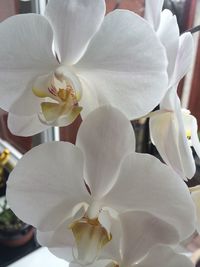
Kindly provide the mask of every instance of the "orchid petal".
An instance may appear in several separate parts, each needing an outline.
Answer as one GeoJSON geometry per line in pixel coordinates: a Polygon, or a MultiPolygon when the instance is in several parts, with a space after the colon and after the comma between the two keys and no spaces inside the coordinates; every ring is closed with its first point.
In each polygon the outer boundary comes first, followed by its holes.
{"type": "Polygon", "coordinates": [[[54,92],[51,87],[54,85],[55,76],[51,73],[49,74],[37,77],[37,79],[35,79],[32,89],[34,95],[40,98],[51,98],[55,100],[55,101],[59,101],[60,100],[58,96],[57,97],[57,92],[55,88],[55,92],[54,92]]]}
{"type": "Polygon", "coordinates": [[[85,162],[85,174],[84,178],[89,187],[94,198],[101,198],[112,186],[116,179],[117,172],[119,171],[119,166],[125,155],[126,155],[135,149],[135,138],[133,129],[127,118],[118,110],[109,106],[104,106],[96,110],[90,114],[88,116],[80,127],[78,132],[76,145],[83,151],[85,162]]]}
{"type": "Polygon", "coordinates": [[[180,36],[180,41],[179,48],[176,61],[173,84],[177,84],[186,74],[191,66],[194,55],[194,41],[192,36],[191,33],[185,33],[180,36]]]}
{"type": "Polygon", "coordinates": [[[47,231],[52,230],[65,218],[66,218],[73,207],[80,202],[88,201],[89,195],[84,184],[83,177],[83,159],[80,150],[71,144],[63,142],[56,142],[52,143],[47,143],[34,148],[21,159],[11,174],[8,181],[7,196],[10,205],[15,213],[24,221],[35,226],[42,231],[47,231]],[[55,178],[59,176],[59,181],[55,178]]]}
{"type": "MultiPolygon", "coordinates": [[[[47,122],[53,122],[62,114],[63,108],[60,104],[56,103],[48,102],[45,102],[41,103],[42,114],[47,122]]],[[[68,113],[68,110],[67,111],[68,113]]]]}
{"type": "Polygon", "coordinates": [[[191,128],[190,126],[191,132],[191,137],[192,145],[199,158],[200,158],[200,144],[198,134],[198,128],[197,121],[195,117],[191,115],[188,115],[190,119],[191,123],[191,128]]]}
{"type": "Polygon", "coordinates": [[[94,87],[89,83],[83,79],[81,79],[82,86],[84,89],[84,91],[80,100],[80,106],[84,107],[81,113],[81,116],[84,121],[87,116],[89,114],[94,110],[98,108],[100,105],[99,103],[97,94],[94,87]]]}
{"type": "Polygon", "coordinates": [[[69,65],[73,64],[78,61],[85,51],[87,47],[89,42],[93,36],[99,28],[103,20],[105,13],[105,0],[70,0],[66,1],[60,0],[51,0],[47,6],[45,14],[52,26],[54,30],[55,46],[56,52],[58,56],[62,63],[66,63],[69,65]]]}
{"type": "Polygon", "coordinates": [[[101,255],[100,255],[99,259],[104,259],[111,260],[117,262],[121,262],[121,256],[122,258],[121,252],[121,248],[122,230],[121,222],[119,218],[119,217],[116,219],[112,219],[111,228],[112,238],[110,242],[106,245],[102,251],[101,255]]]}
{"type": "MultiPolygon", "coordinates": [[[[86,265],[89,267],[108,267],[108,264],[111,262],[108,260],[97,260],[99,261],[94,261],[96,262],[91,265],[86,265]]],[[[69,267],[81,267],[83,266],[73,262],[69,264],[69,267]]],[[[113,267],[112,264],[111,266],[113,267]]]]}
{"type": "Polygon", "coordinates": [[[182,164],[178,143],[178,135],[179,137],[178,128],[178,123],[176,118],[172,112],[167,112],[165,113],[157,114],[151,118],[150,119],[150,125],[151,139],[165,163],[173,168],[177,173],[183,177],[183,179],[186,179],[184,173],[183,174],[184,169],[183,162],[182,164]]]}
{"type": "Polygon", "coordinates": [[[184,172],[187,178],[190,179],[194,176],[196,169],[195,161],[194,160],[192,151],[190,147],[189,142],[186,135],[186,130],[184,124],[180,101],[178,97],[176,99],[177,103],[176,104],[176,110],[175,110],[177,118],[179,125],[179,132],[178,141],[179,149],[181,157],[182,163],[183,161],[184,172]]]}
{"type": "Polygon", "coordinates": [[[99,215],[98,218],[99,221],[102,226],[106,229],[107,233],[109,233],[110,235],[111,229],[111,218],[109,212],[105,210],[102,210],[99,215]]]}
{"type": "Polygon", "coordinates": [[[147,212],[139,211],[135,211],[131,212],[127,212],[120,215],[120,219],[122,224],[122,256],[123,254],[122,261],[124,263],[126,263],[125,266],[130,266],[133,262],[137,262],[143,257],[144,257],[149,250],[150,249],[157,244],[162,244],[171,245],[175,244],[179,241],[179,237],[178,233],[175,228],[163,221],[158,218],[147,212]]]}
{"type": "Polygon", "coordinates": [[[20,15],[9,18],[0,24],[0,34],[1,38],[0,47],[0,76],[1,90],[0,88],[1,98],[0,103],[1,107],[7,111],[11,109],[15,114],[26,115],[34,115],[37,105],[31,103],[36,103],[35,97],[32,93],[32,82],[38,75],[42,75],[51,72],[58,64],[52,52],[53,32],[47,20],[42,16],[34,14],[29,14],[27,15],[20,15]],[[32,97],[24,98],[24,94],[29,96],[32,94],[32,97]],[[28,90],[28,92],[24,91],[28,90]]]}
{"type": "Polygon", "coordinates": [[[191,195],[192,199],[194,202],[196,210],[197,218],[197,230],[199,234],[200,232],[200,191],[196,191],[198,192],[192,192],[191,195]]]}
{"type": "Polygon", "coordinates": [[[7,120],[8,127],[12,134],[26,137],[29,136],[37,134],[49,128],[49,126],[47,126],[40,122],[38,115],[28,116],[18,116],[11,113],[9,113],[8,116],[8,122],[7,120]]]}
{"type": "Polygon", "coordinates": [[[194,207],[188,188],[176,173],[170,168],[151,155],[132,153],[126,157],[121,165],[118,179],[113,187],[104,198],[102,201],[107,206],[119,211],[125,209],[146,211],[175,227],[179,234],[181,240],[185,239],[194,231],[195,216],[194,207]]]}
{"type": "Polygon", "coordinates": [[[168,10],[164,10],[161,14],[161,18],[159,28],[158,26],[157,34],[160,40],[164,46],[166,50],[168,61],[168,73],[169,81],[170,83],[173,75],[179,44],[179,27],[177,22],[177,18],[168,10]]]}
{"type": "MultiPolygon", "coordinates": [[[[109,103],[123,110],[129,119],[134,119],[145,115],[153,109],[160,101],[164,95],[167,85],[167,79],[166,70],[167,62],[164,49],[150,25],[142,18],[130,11],[118,10],[108,14],[105,19],[100,29],[91,41],[86,52],[83,57],[74,67],[80,80],[84,80],[91,87],[95,88],[99,105],[103,105],[109,103]]],[[[89,89],[83,86],[83,93],[89,89]]]]}
{"type": "Polygon", "coordinates": [[[193,116],[189,114],[191,113],[187,110],[182,110],[182,114],[184,126],[189,138],[191,138],[191,144],[189,145],[193,146],[193,147],[199,158],[200,158],[200,144],[198,134],[198,127],[196,118],[193,116]]]}
{"type": "Polygon", "coordinates": [[[67,227],[70,223],[71,219],[68,221],[64,221],[55,231],[49,232],[43,232],[37,231],[37,239],[40,245],[48,247],[51,253],[58,257],[68,261],[72,261],[74,258],[72,249],[75,245],[74,237],[72,231],[67,227]]]}
{"type": "Polygon", "coordinates": [[[8,111],[19,116],[31,116],[39,112],[40,110],[40,99],[36,97],[33,93],[32,89],[32,83],[31,83],[29,84],[28,85],[27,90],[26,90],[19,95],[19,98],[17,98],[8,111]]]}
{"type": "Polygon", "coordinates": [[[168,267],[176,267],[180,266],[189,267],[195,267],[191,260],[187,257],[183,255],[177,254],[169,247],[165,246],[155,246],[144,259],[139,263],[132,266],[143,267],[153,267],[157,266],[168,267]]]}
{"type": "Polygon", "coordinates": [[[158,113],[150,118],[150,126],[151,138],[161,156],[165,163],[172,167],[182,178],[186,180],[192,178],[195,172],[195,165],[192,153],[186,137],[186,132],[183,124],[183,120],[181,111],[180,102],[177,95],[175,90],[172,87],[168,92],[161,104],[161,110],[173,110],[165,113],[158,113]]]}
{"type": "Polygon", "coordinates": [[[63,126],[67,126],[73,122],[78,116],[82,110],[82,107],[77,106],[71,107],[73,108],[63,105],[63,106],[56,103],[46,102],[45,102],[41,104],[42,112],[42,114],[39,114],[39,118],[42,123],[46,125],[57,126],[61,127],[63,126]]]}
{"type": "Polygon", "coordinates": [[[169,89],[162,100],[160,104],[160,110],[169,111],[174,111],[176,109],[177,97],[178,97],[177,92],[177,87],[176,86],[169,88],[169,89]]]}
{"type": "Polygon", "coordinates": [[[68,228],[69,222],[65,221],[59,227],[54,230],[56,231],[44,232],[37,231],[37,239],[40,244],[49,248],[56,248],[62,247],[60,248],[67,247],[73,247],[75,244],[73,235],[72,231],[68,228]]]}
{"type": "Polygon", "coordinates": [[[151,24],[155,31],[157,30],[160,23],[160,17],[164,1],[165,0],[149,0],[145,2],[145,19],[151,24]]]}

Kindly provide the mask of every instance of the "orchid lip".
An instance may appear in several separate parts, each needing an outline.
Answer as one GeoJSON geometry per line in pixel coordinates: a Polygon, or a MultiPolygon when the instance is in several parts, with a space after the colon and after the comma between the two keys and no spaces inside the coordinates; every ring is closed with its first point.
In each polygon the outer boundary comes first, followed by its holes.
{"type": "Polygon", "coordinates": [[[80,88],[77,89],[70,75],[73,76],[73,74],[69,71],[65,71],[64,67],[60,67],[52,74],[38,77],[32,89],[35,96],[45,100],[41,102],[41,111],[38,115],[41,122],[48,125],[55,124],[59,121],[60,118],[64,118],[68,119],[69,123],[68,124],[72,123],[76,119],[80,113],[83,107],[78,106],[78,103],[81,98],[80,88]]]}
{"type": "Polygon", "coordinates": [[[76,249],[73,249],[74,260],[79,263],[82,264],[90,264],[94,262],[97,258],[102,248],[112,239],[112,235],[106,231],[106,230],[100,223],[98,219],[99,218],[93,219],[89,219],[86,214],[82,218],[76,221],[69,225],[69,227],[72,231],[75,239],[76,245],[76,249]]]}

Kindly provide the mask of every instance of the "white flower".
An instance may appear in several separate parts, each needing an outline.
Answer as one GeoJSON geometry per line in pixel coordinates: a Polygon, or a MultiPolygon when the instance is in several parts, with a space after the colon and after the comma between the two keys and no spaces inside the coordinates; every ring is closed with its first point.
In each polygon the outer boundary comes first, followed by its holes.
{"type": "MultiPolygon", "coordinates": [[[[150,0],[146,7],[146,17],[154,28],[158,36],[165,47],[169,63],[168,68],[168,78],[169,76],[168,90],[164,98],[160,104],[160,111],[157,111],[150,119],[150,129],[151,139],[159,152],[163,160],[170,166],[185,180],[192,178],[195,172],[195,164],[189,142],[187,141],[188,132],[190,132],[192,136],[194,149],[195,148],[198,152],[200,147],[195,126],[188,128],[190,126],[185,124],[186,120],[186,116],[185,112],[181,110],[181,106],[179,98],[177,94],[177,87],[179,82],[185,75],[190,67],[192,61],[194,49],[193,46],[193,39],[191,33],[185,33],[179,36],[178,24],[176,18],[168,9],[161,12],[162,8],[163,0],[156,1],[150,0]]],[[[194,122],[195,118],[190,116],[194,122]]]]}
{"type": "MultiPolygon", "coordinates": [[[[103,252],[105,259],[96,261],[96,262],[88,267],[160,267],[158,266],[167,267],[178,267],[182,266],[187,267],[194,267],[193,262],[185,256],[178,254],[170,247],[162,244],[162,239],[166,239],[168,235],[168,241],[173,239],[174,234],[176,237],[176,232],[173,232],[173,229],[167,228],[162,221],[155,217],[147,213],[139,212],[134,215],[135,212],[128,212],[120,215],[121,229],[121,236],[120,234],[105,247],[103,252]],[[111,244],[114,240],[114,243],[111,247],[111,244]]],[[[71,262],[69,266],[72,267],[81,267],[77,263],[71,262]]]]}
{"type": "Polygon", "coordinates": [[[9,112],[8,123],[9,128],[14,134],[27,136],[40,132],[50,125],[65,126],[72,122],[80,112],[83,118],[91,111],[100,106],[109,103],[121,109],[131,119],[138,118],[148,113],[158,104],[165,93],[166,86],[160,89],[160,84],[167,85],[166,69],[167,61],[164,50],[154,32],[145,20],[132,12],[123,10],[119,10],[109,13],[104,20],[105,8],[105,0],[50,0],[46,9],[45,16],[33,14],[20,15],[9,18],[0,25],[0,34],[1,38],[0,47],[0,107],[9,112]]]}
{"type": "MultiPolygon", "coordinates": [[[[135,141],[133,129],[127,118],[117,109],[110,107],[101,107],[91,113],[81,125],[78,133],[76,146],[65,142],[57,142],[44,144],[34,148],[21,159],[9,177],[7,191],[7,196],[10,206],[19,217],[26,222],[35,226],[38,230],[38,238],[40,243],[48,247],[56,255],[69,261],[74,260],[81,263],[90,263],[99,255],[99,251],[107,244],[114,244],[109,240],[114,240],[119,235],[119,231],[112,230],[116,222],[119,222],[119,215],[128,210],[133,210],[134,222],[139,228],[134,232],[138,239],[142,234],[142,225],[147,225],[153,216],[157,217],[157,221],[163,221],[162,235],[154,239],[160,240],[165,244],[173,243],[187,238],[194,231],[195,214],[193,204],[188,189],[185,184],[173,170],[151,155],[135,153],[135,141]]],[[[150,244],[138,253],[143,253],[152,245],[150,244]]]]}

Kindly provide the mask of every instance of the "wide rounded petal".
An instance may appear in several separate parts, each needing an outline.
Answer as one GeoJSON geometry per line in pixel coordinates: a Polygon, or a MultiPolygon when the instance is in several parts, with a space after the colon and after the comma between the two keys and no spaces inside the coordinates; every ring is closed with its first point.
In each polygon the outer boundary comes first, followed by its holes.
{"type": "Polygon", "coordinates": [[[33,80],[39,75],[45,74],[53,70],[58,64],[52,52],[52,48],[53,32],[47,20],[42,16],[34,14],[30,14],[26,15],[20,15],[9,18],[0,24],[0,34],[1,38],[0,47],[0,93],[1,97],[0,102],[0,107],[8,111],[12,108],[12,113],[23,115],[30,115],[34,114],[37,108],[37,102],[31,91],[33,89],[31,88],[33,80]],[[28,89],[28,93],[24,91],[28,89]],[[14,103],[18,100],[18,104],[14,103]],[[32,93],[32,99],[30,96],[32,93]]]}
{"type": "Polygon", "coordinates": [[[119,166],[125,155],[135,150],[135,140],[134,131],[128,119],[118,109],[108,106],[103,106],[88,115],[88,116],[81,125],[78,132],[76,145],[83,151],[85,162],[85,174],[84,178],[91,191],[93,198],[101,198],[112,186],[116,179],[116,176],[119,170],[119,166]]]}
{"type": "Polygon", "coordinates": [[[23,136],[25,137],[34,135],[39,133],[49,128],[50,126],[45,125],[39,121],[38,115],[28,116],[18,116],[11,113],[8,114],[8,119],[7,124],[8,122],[8,127],[12,134],[19,136],[23,136]]]}
{"type": "Polygon", "coordinates": [[[125,209],[146,211],[175,227],[180,235],[180,239],[183,240],[187,238],[194,230],[195,219],[195,213],[194,206],[188,188],[180,177],[170,168],[151,155],[145,154],[132,153],[126,157],[121,166],[119,176],[116,183],[108,194],[104,197],[103,201],[105,206],[113,207],[114,209],[119,211],[125,209]]]}
{"type": "Polygon", "coordinates": [[[165,0],[149,0],[145,2],[145,19],[151,24],[155,31],[157,30],[160,23],[160,18],[163,5],[164,1],[165,0]]]}
{"type": "Polygon", "coordinates": [[[7,186],[7,196],[9,204],[18,217],[42,231],[48,231],[54,229],[63,219],[67,217],[73,207],[77,204],[88,200],[89,195],[86,189],[83,178],[83,161],[82,154],[79,149],[69,143],[63,142],[55,142],[51,143],[46,143],[34,148],[25,155],[19,162],[10,175],[7,186]]]}
{"type": "Polygon", "coordinates": [[[72,232],[69,228],[70,220],[66,221],[65,221],[54,230],[56,231],[44,232],[37,231],[37,241],[38,241],[40,245],[48,247],[51,253],[52,253],[56,256],[65,260],[69,262],[73,260],[73,253],[72,249],[75,245],[75,242],[74,237],[72,232]]]}
{"type": "Polygon", "coordinates": [[[175,228],[163,221],[158,218],[147,212],[139,211],[132,211],[124,213],[119,216],[121,221],[122,227],[122,262],[126,263],[125,266],[130,266],[133,262],[135,263],[145,256],[150,249],[157,244],[171,245],[175,244],[179,241],[179,237],[178,233],[175,228]]]}
{"type": "MultiPolygon", "coordinates": [[[[129,119],[134,119],[143,116],[152,110],[161,100],[166,90],[167,84],[167,76],[166,72],[167,66],[167,61],[164,49],[150,25],[143,19],[131,11],[118,10],[108,14],[105,19],[100,29],[91,41],[86,52],[83,57],[74,67],[79,78],[83,82],[83,93],[89,89],[84,85],[89,83],[89,88],[95,88],[99,105],[110,103],[125,112],[129,119]]],[[[91,103],[88,100],[88,105],[91,103]]]]}
{"type": "Polygon", "coordinates": [[[159,28],[158,26],[157,34],[160,40],[164,46],[166,50],[168,61],[168,74],[169,82],[170,84],[174,73],[174,71],[177,55],[179,44],[179,28],[176,16],[173,15],[171,11],[167,10],[164,10],[161,14],[161,18],[159,28]]]}
{"type": "Polygon", "coordinates": [[[140,267],[153,267],[157,266],[168,267],[195,267],[191,260],[187,257],[183,255],[178,254],[173,251],[172,248],[166,246],[158,245],[159,246],[155,246],[141,262],[136,265],[133,265],[133,267],[135,266],[140,267]]]}
{"type": "Polygon", "coordinates": [[[50,0],[47,6],[45,14],[52,26],[54,30],[55,46],[56,52],[58,56],[62,63],[66,63],[69,65],[71,65],[78,61],[85,51],[87,47],[90,40],[99,28],[103,20],[105,13],[105,0],[70,0],[66,1],[60,0],[50,0]]]}

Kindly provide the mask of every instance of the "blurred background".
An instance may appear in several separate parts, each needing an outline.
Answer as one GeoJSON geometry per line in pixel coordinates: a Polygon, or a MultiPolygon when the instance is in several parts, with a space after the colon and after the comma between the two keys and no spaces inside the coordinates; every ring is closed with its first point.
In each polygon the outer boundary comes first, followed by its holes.
{"type": "MultiPolygon", "coordinates": [[[[35,239],[33,228],[25,224],[16,218],[9,209],[4,197],[6,186],[6,181],[10,172],[14,167],[20,157],[32,147],[42,142],[54,140],[64,140],[74,143],[76,138],[76,134],[81,121],[80,117],[71,125],[60,130],[54,128],[36,136],[25,138],[15,136],[11,134],[7,127],[7,113],[0,109],[0,267],[8,266],[33,251],[39,247],[35,239]],[[12,227],[9,225],[12,220],[12,227]]],[[[200,127],[200,34],[197,32],[193,34],[195,42],[195,56],[190,70],[186,77],[180,83],[178,91],[182,103],[182,107],[190,110],[192,114],[196,117],[200,127]]],[[[200,0],[165,0],[164,7],[170,9],[177,17],[181,33],[182,33],[200,24],[200,0]]],[[[39,13],[43,14],[47,0],[33,0],[29,1],[11,0],[0,0],[0,22],[12,15],[26,13],[39,13]]],[[[144,121],[132,122],[138,136],[137,150],[141,152],[146,152],[157,155],[157,152],[149,140],[148,124],[144,121]]],[[[124,9],[128,9],[135,12],[141,16],[144,16],[145,0],[106,0],[107,8],[107,13],[117,8],[124,9]]],[[[192,252],[196,251],[192,259],[197,262],[200,254],[197,250],[200,246],[200,238],[196,235],[188,247],[192,252]]],[[[197,172],[194,178],[188,186],[193,186],[200,183],[200,167],[199,160],[196,158],[197,168],[197,172]]]]}

